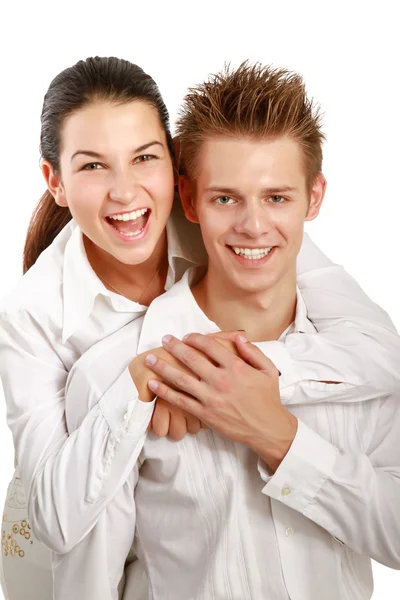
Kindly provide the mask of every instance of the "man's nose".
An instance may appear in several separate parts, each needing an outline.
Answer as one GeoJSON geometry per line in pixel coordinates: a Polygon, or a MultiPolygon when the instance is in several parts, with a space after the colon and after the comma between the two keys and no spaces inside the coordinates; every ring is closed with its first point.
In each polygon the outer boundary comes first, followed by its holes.
{"type": "Polygon", "coordinates": [[[235,226],[235,230],[250,237],[255,238],[266,232],[269,228],[267,212],[263,206],[261,206],[260,202],[253,202],[245,205],[240,213],[239,211],[237,222],[235,226]]]}

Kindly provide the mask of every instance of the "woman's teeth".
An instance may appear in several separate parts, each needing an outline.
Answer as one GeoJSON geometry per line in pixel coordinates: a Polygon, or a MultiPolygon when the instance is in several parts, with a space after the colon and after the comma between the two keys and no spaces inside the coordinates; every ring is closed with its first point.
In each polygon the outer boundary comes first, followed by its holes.
{"type": "Polygon", "coordinates": [[[273,247],[261,248],[253,249],[255,248],[247,248],[235,247],[231,246],[232,250],[238,255],[250,260],[257,260],[263,258],[269,254],[273,247]]]}
{"type": "Polygon", "coordinates": [[[111,215],[107,218],[109,218],[113,220],[128,221],[132,221],[137,219],[143,215],[147,213],[148,209],[144,208],[130,213],[125,213],[121,214],[111,215]]]}

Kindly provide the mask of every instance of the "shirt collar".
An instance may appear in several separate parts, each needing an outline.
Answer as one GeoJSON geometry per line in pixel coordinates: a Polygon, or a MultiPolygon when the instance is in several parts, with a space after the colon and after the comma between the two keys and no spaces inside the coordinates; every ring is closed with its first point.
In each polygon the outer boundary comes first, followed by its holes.
{"type": "MultiPolygon", "coordinates": [[[[177,330],[176,320],[179,313],[179,325],[182,334],[191,331],[200,331],[205,334],[214,333],[220,331],[217,325],[206,316],[197,303],[191,291],[191,285],[202,274],[199,269],[193,268],[186,271],[181,280],[166,293],[154,300],[145,315],[137,351],[139,354],[160,345],[162,335],[177,330]],[[177,307],[185,307],[178,313],[177,307]]],[[[297,287],[297,298],[295,319],[278,339],[282,342],[289,333],[316,333],[316,330],[308,318],[306,306],[300,292],[297,287]]]]}
{"type": "MultiPolygon", "coordinates": [[[[91,314],[97,297],[101,296],[107,298],[116,312],[144,313],[145,307],[124,297],[113,293],[108,290],[97,276],[89,263],[84,246],[82,232],[73,220],[68,226],[72,232],[65,248],[63,264],[63,286],[62,290],[63,300],[63,319],[62,340],[64,344],[91,314]]],[[[166,227],[167,233],[168,255],[169,268],[167,276],[166,289],[170,288],[175,282],[179,280],[189,267],[205,264],[207,257],[202,240],[199,227],[186,220],[179,198],[175,198],[173,208],[166,227]]]]}
{"type": "Polygon", "coordinates": [[[84,246],[82,233],[75,223],[71,236],[66,245],[63,263],[62,289],[63,301],[63,323],[62,338],[63,344],[74,333],[85,318],[91,313],[95,299],[100,292],[106,295],[108,291],[95,274],[87,258],[86,252],[84,246]]]}
{"type": "Polygon", "coordinates": [[[175,196],[172,211],[166,227],[168,243],[168,261],[170,266],[166,284],[166,291],[175,283],[180,280],[188,268],[195,266],[205,265],[207,261],[207,255],[204,246],[199,226],[188,221],[184,213],[179,197],[175,196]]]}
{"type": "Polygon", "coordinates": [[[304,300],[298,287],[297,289],[297,293],[296,312],[294,321],[290,327],[290,331],[285,333],[316,333],[316,329],[308,317],[307,310],[304,300]]]}

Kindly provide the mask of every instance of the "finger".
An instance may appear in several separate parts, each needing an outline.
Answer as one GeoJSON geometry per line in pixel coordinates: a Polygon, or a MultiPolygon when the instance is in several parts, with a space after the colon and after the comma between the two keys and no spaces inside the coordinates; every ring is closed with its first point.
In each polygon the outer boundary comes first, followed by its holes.
{"type": "Polygon", "coordinates": [[[201,429],[201,423],[199,419],[189,413],[184,412],[185,420],[186,418],[187,430],[188,432],[193,435],[197,434],[201,429]]]}
{"type": "MultiPolygon", "coordinates": [[[[163,347],[181,363],[200,379],[209,380],[212,376],[215,366],[209,359],[196,349],[189,346],[184,342],[171,335],[167,335],[162,338],[163,347]]],[[[191,394],[189,390],[184,390],[191,394]]]]}
{"type": "Polygon", "coordinates": [[[239,334],[236,339],[236,343],[239,354],[239,356],[251,366],[259,370],[265,371],[267,374],[274,375],[274,374],[279,375],[279,372],[272,361],[256,346],[248,341],[243,334],[239,334]]]}
{"type": "Polygon", "coordinates": [[[195,377],[170,364],[162,359],[150,353],[146,358],[146,363],[153,372],[158,375],[160,379],[172,386],[192,396],[199,397],[201,394],[203,384],[195,377]]]}
{"type": "Polygon", "coordinates": [[[184,412],[180,409],[171,405],[170,406],[170,423],[168,435],[171,439],[175,441],[179,441],[184,438],[188,431],[187,420],[186,420],[184,412]]]}
{"type": "Polygon", "coordinates": [[[216,339],[208,336],[197,333],[191,333],[184,337],[185,344],[200,351],[217,364],[225,367],[231,365],[233,360],[236,358],[235,355],[216,339]]]}
{"type": "Polygon", "coordinates": [[[166,405],[162,403],[157,400],[153,414],[152,421],[152,429],[155,434],[159,437],[166,437],[168,433],[170,426],[170,413],[166,405]]]}
{"type": "Polygon", "coordinates": [[[233,342],[235,342],[237,335],[241,333],[244,333],[244,330],[236,330],[232,331],[221,331],[211,334],[206,334],[210,337],[217,339],[222,339],[227,340],[233,342]]]}
{"type": "MultiPolygon", "coordinates": [[[[186,416],[188,415],[180,409],[170,404],[161,398],[157,398],[155,411],[157,411],[157,417],[159,420],[156,433],[159,437],[163,437],[167,436],[176,441],[180,441],[185,436],[188,431],[186,416]]],[[[196,422],[198,420],[193,417],[196,422]]]]}
{"type": "Polygon", "coordinates": [[[204,422],[200,421],[201,427],[201,429],[209,429],[209,428],[204,422]]]}
{"type": "Polygon", "coordinates": [[[173,389],[164,383],[156,380],[149,380],[148,383],[149,388],[156,393],[158,397],[162,398],[172,405],[176,406],[198,418],[200,420],[204,420],[204,409],[200,402],[181,392],[173,389]]]}

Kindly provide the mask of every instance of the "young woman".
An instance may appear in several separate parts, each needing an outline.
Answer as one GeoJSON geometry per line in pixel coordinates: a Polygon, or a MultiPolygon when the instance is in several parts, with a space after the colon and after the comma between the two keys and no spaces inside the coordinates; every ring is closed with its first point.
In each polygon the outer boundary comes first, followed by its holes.
{"type": "MultiPolygon", "coordinates": [[[[19,285],[2,303],[0,315],[0,369],[7,405],[7,417],[14,439],[17,469],[7,495],[2,528],[3,565],[8,597],[12,600],[25,598],[28,584],[30,598],[52,598],[50,550],[60,553],[71,549],[96,522],[127,477],[126,463],[136,459],[154,408],[136,400],[134,385],[127,396],[111,393],[95,404],[79,426],[66,419],[65,388],[70,368],[91,346],[144,314],[149,303],[181,278],[188,267],[205,263],[205,254],[197,228],[184,220],[179,203],[174,202],[174,159],[167,112],[155,82],[134,64],[114,58],[90,58],[64,71],[53,80],[43,102],[41,141],[42,167],[48,188],[32,220],[25,249],[24,268],[26,272],[19,285]]],[[[311,319],[320,331],[318,341],[326,348],[341,346],[334,363],[327,359],[327,380],[341,381],[344,365],[352,365],[353,380],[348,384],[348,396],[370,397],[378,391],[398,389],[399,342],[388,317],[368,299],[342,269],[332,264],[306,237],[299,263],[299,280],[311,319]],[[362,366],[358,359],[361,344],[365,353],[362,366]],[[330,300],[341,297],[342,305],[330,300]]],[[[309,362],[308,350],[316,341],[300,333],[292,339],[288,359],[309,362]]],[[[75,398],[82,409],[91,406],[94,390],[75,398]]],[[[188,415],[184,427],[198,432],[199,421],[188,415]]],[[[180,414],[177,436],[182,436],[182,419],[180,414]]],[[[119,377],[113,391],[118,391],[119,377]]]]}

